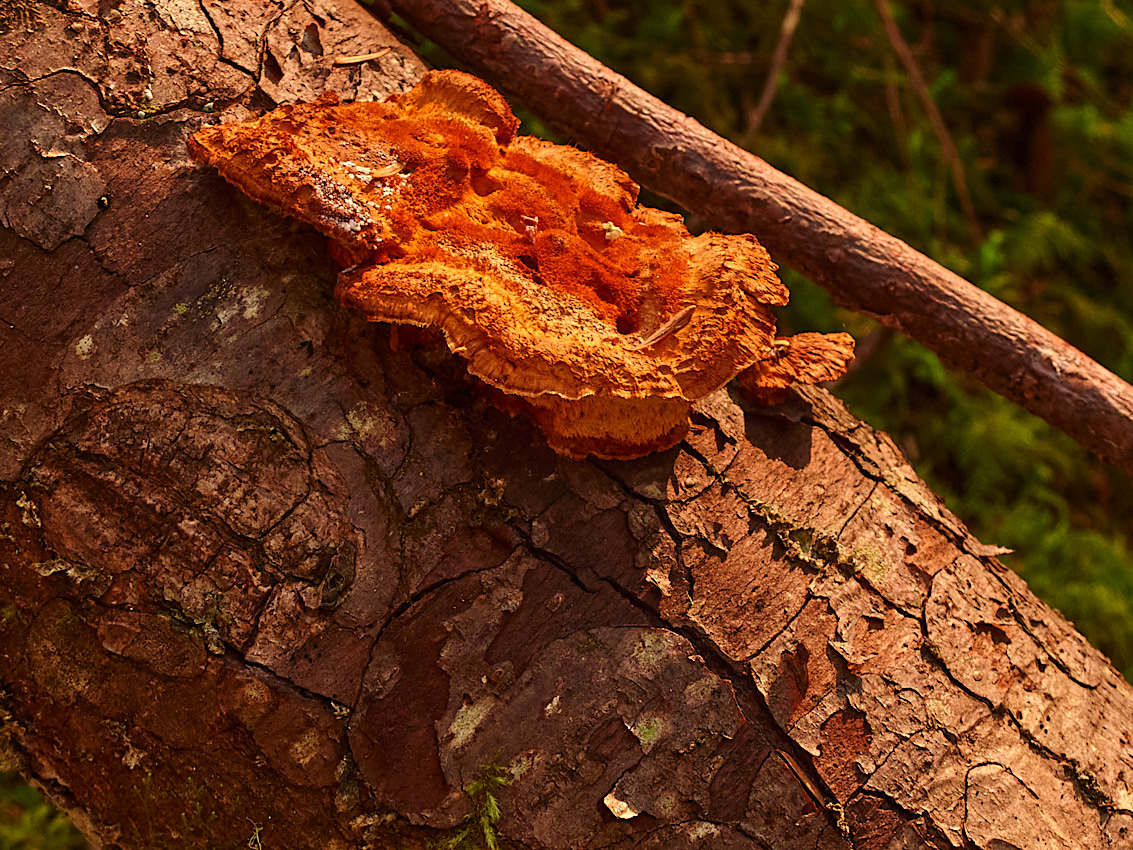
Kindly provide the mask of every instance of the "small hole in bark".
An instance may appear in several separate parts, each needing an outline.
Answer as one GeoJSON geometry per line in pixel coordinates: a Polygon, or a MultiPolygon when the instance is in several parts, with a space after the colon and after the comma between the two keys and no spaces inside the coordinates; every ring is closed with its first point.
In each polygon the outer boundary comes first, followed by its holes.
{"type": "Polygon", "coordinates": [[[282,70],[278,62],[270,52],[266,52],[265,56],[263,68],[265,74],[273,84],[278,84],[282,78],[283,74],[282,70]]]}
{"type": "Polygon", "coordinates": [[[975,626],[975,633],[989,636],[994,644],[1000,645],[1009,644],[1010,639],[1004,630],[992,624],[982,623],[975,626]]]}
{"type": "Polygon", "coordinates": [[[313,23],[306,27],[300,42],[300,46],[308,53],[314,56],[322,56],[324,52],[321,43],[318,26],[313,23]]]}

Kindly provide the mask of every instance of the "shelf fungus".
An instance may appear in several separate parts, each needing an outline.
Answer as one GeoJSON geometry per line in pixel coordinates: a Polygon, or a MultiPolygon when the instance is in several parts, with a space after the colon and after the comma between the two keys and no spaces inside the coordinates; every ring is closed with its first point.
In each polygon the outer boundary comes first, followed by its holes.
{"type": "Polygon", "coordinates": [[[638,186],[620,169],[585,152],[515,134],[519,123],[499,94],[478,78],[454,71],[431,71],[410,91],[381,102],[341,104],[330,94],[311,103],[281,107],[256,120],[203,128],[188,141],[191,155],[218,168],[222,176],[255,200],[274,205],[326,233],[345,268],[335,289],[338,300],[373,320],[439,328],[452,351],[467,360],[468,371],[496,390],[510,413],[523,408],[537,420],[555,451],[574,457],[632,458],[676,445],[688,430],[690,405],[742,373],[745,387],[760,401],[773,401],[790,383],[832,380],[843,373],[854,349],[850,336],[806,334],[777,340],[771,306],[787,304],[788,294],[766,252],[752,235],[689,234],[679,216],[637,205],[638,186]]]}

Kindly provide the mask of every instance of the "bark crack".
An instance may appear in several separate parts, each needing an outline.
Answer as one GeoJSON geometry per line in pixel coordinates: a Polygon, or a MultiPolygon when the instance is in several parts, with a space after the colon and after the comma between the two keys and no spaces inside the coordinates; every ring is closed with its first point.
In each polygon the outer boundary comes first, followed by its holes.
{"type": "Polygon", "coordinates": [[[859,423],[851,431],[846,432],[813,415],[813,411],[809,411],[801,417],[803,422],[824,432],[841,450],[843,454],[859,471],[863,477],[884,486],[904,504],[913,513],[922,517],[926,522],[965,552],[985,562],[989,557],[972,550],[970,546],[971,535],[939,521],[915,503],[892,481],[878,471],[883,467],[881,463],[872,459],[869,464],[863,462],[865,454],[859,441],[855,440],[852,433],[866,431],[867,426],[859,423]]]}
{"type": "MultiPolygon", "coordinates": [[[[789,753],[800,766],[805,765],[810,780],[826,797],[828,805],[824,807],[832,826],[839,828],[828,802],[837,800],[829,787],[813,768],[809,757],[795,741],[771,719],[771,713],[762,695],[742,669],[737,669],[739,663],[728,657],[708,638],[697,629],[690,626],[681,626],[668,621],[635,594],[610,577],[598,575],[599,579],[632,605],[644,613],[661,628],[671,631],[687,640],[702,658],[709,671],[730,685],[740,712],[762,745],[769,750],[779,750],[789,753]]],[[[570,565],[554,553],[536,547],[523,532],[519,532],[531,550],[563,570],[581,585],[570,565]]],[[[620,487],[624,483],[616,480],[620,487]]]]}
{"type": "Polygon", "coordinates": [[[350,743],[350,722],[356,709],[360,696],[356,695],[351,704],[342,704],[332,698],[308,689],[294,681],[289,677],[276,672],[269,667],[246,657],[241,653],[228,649],[225,654],[231,653],[239,658],[241,664],[249,668],[259,670],[264,676],[277,684],[282,688],[286,688],[325,707],[336,720],[340,721],[341,727],[338,743],[342,752],[353,764],[357,763],[350,743]]]}
{"type": "MultiPolygon", "coordinates": [[[[1112,805],[1112,799],[1096,787],[1091,773],[1079,764],[1078,760],[1041,743],[1032,732],[1025,727],[1017,714],[1002,703],[996,705],[988,698],[976,692],[959,680],[928,636],[927,616],[922,610],[921,627],[923,636],[922,653],[928,662],[940,670],[959,691],[987,706],[990,715],[1007,719],[1025,743],[1037,754],[1060,764],[1069,775],[1079,796],[1088,802],[1096,803],[1100,798],[1104,801],[1103,805],[1112,805]]],[[[1034,641],[1048,662],[1065,672],[1064,668],[1047,650],[1043,641],[1030,633],[1022,622],[1022,617],[1017,611],[1009,588],[1005,588],[1014,614],[1022,627],[1034,641]]],[[[943,733],[952,740],[948,729],[942,729],[943,733]]],[[[1020,669],[1012,663],[1012,669],[1020,669]]]]}
{"type": "Polygon", "coordinates": [[[29,342],[39,341],[30,336],[20,327],[7,320],[2,316],[0,316],[0,322],[7,326],[10,330],[29,342]]]}
{"type": "Polygon", "coordinates": [[[1021,611],[1016,603],[1014,591],[997,572],[990,571],[997,583],[1004,589],[1013,618],[1019,626],[1042,650],[1047,660],[1057,668],[1072,681],[1088,690],[1095,690],[1100,683],[1092,684],[1081,679],[1055,654],[1048,649],[1047,640],[1039,636],[1030,625],[1030,619],[1021,611]]]}
{"type": "MultiPolygon", "coordinates": [[[[768,638],[752,653],[752,657],[757,657],[763,654],[777,639],[790,630],[791,626],[800,618],[807,609],[807,604],[805,601],[798,609],[786,622],[781,630],[768,638]]],[[[807,598],[807,603],[811,600],[824,599],[827,603],[827,607],[833,610],[828,597],[818,595],[808,589],[807,598]]]]}

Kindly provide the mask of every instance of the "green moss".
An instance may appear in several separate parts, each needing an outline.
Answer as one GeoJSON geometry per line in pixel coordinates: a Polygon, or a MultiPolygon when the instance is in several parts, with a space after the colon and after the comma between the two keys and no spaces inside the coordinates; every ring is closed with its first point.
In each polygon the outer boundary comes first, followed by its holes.
{"type": "Polygon", "coordinates": [[[669,645],[660,634],[652,632],[643,632],[632,650],[632,657],[642,667],[655,667],[669,655],[669,645]]]}
{"type": "Polygon", "coordinates": [[[633,728],[633,732],[647,752],[652,747],[667,728],[667,724],[663,718],[659,717],[650,717],[640,720],[633,728]]]}
{"type": "Polygon", "coordinates": [[[496,826],[501,814],[496,792],[512,783],[508,769],[499,765],[497,759],[480,767],[473,782],[468,785],[465,792],[472,803],[472,810],[465,818],[462,824],[445,837],[431,843],[432,850],[499,850],[501,845],[496,826]]]}

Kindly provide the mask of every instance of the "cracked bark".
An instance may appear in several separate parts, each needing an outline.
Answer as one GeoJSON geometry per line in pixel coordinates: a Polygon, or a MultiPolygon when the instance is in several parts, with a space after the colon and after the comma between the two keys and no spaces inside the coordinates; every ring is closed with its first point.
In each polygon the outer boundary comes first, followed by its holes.
{"type": "Polygon", "coordinates": [[[509,847],[883,848],[888,847],[1130,847],[1133,824],[1133,692],[1060,616],[1045,607],[944,509],[892,447],[820,390],[796,394],[786,406],[745,411],[723,392],[698,405],[693,435],[677,449],[631,463],[575,463],[554,456],[531,423],[499,413],[444,350],[390,350],[387,331],[346,313],[329,299],[334,271],[319,236],[249,202],[185,156],[184,138],[209,118],[204,105],[234,103],[232,114],[333,88],[346,98],[405,89],[423,69],[415,57],[353,5],[315,1],[274,6],[236,2],[170,7],[120,3],[112,20],[45,7],[40,31],[3,35],[0,263],[0,651],[2,751],[107,847],[246,846],[255,832],[264,847],[422,847],[460,823],[472,805],[463,790],[489,762],[509,768],[498,828],[509,847]],[[331,57],[371,53],[388,44],[395,49],[375,62],[339,68],[331,57]]]}

